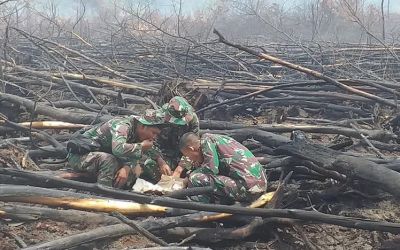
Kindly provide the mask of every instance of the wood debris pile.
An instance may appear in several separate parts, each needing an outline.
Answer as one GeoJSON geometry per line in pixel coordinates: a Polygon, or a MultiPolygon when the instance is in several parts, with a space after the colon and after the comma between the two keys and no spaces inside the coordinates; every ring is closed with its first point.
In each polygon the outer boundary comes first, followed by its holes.
{"type": "Polygon", "coordinates": [[[11,26],[16,42],[4,41],[8,47],[1,60],[0,123],[0,223],[1,245],[8,249],[65,249],[79,246],[126,249],[159,245],[164,249],[242,248],[281,249],[285,247],[318,249],[348,247],[364,248],[400,247],[396,236],[400,231],[398,195],[400,188],[399,131],[398,100],[400,93],[400,61],[396,54],[400,48],[370,45],[336,44],[311,44],[300,48],[294,44],[237,44],[226,39],[216,30],[216,43],[204,44],[178,38],[160,41],[150,39],[146,42],[136,43],[122,39],[114,44],[103,43],[91,44],[81,39],[68,37],[55,39],[38,37],[11,26]],[[57,177],[65,171],[65,143],[77,129],[107,120],[114,116],[138,114],[147,108],[160,106],[176,94],[189,100],[200,116],[202,130],[231,136],[251,149],[263,164],[269,178],[269,192],[259,201],[245,207],[203,204],[187,201],[186,195],[175,198],[153,196],[104,188],[95,184],[62,179],[57,177]]]}

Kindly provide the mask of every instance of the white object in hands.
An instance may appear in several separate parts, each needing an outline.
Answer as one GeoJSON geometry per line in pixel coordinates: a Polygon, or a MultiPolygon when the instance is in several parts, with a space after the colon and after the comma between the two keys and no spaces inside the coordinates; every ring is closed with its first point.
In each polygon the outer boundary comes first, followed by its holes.
{"type": "Polygon", "coordinates": [[[149,182],[142,179],[138,178],[132,188],[133,191],[142,193],[153,192],[158,192],[165,193],[174,191],[179,190],[184,188],[184,184],[183,181],[184,179],[171,176],[163,175],[162,175],[160,180],[157,184],[153,184],[149,182]]]}

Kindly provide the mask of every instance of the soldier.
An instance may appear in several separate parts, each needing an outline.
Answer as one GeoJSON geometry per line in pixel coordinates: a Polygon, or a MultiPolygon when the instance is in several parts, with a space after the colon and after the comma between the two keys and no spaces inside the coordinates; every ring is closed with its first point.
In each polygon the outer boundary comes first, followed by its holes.
{"type": "Polygon", "coordinates": [[[231,203],[235,201],[249,201],[265,192],[267,187],[267,183],[266,176],[261,165],[252,153],[244,146],[235,140],[227,136],[212,134],[204,134],[200,137],[193,133],[187,133],[180,139],[180,149],[183,155],[190,159],[190,164],[188,161],[185,167],[191,171],[188,177],[188,187],[195,187],[214,186],[214,191],[213,196],[202,195],[195,197],[196,200],[209,203],[217,200],[221,203],[231,203]]]}
{"type": "Polygon", "coordinates": [[[157,140],[157,144],[163,154],[164,159],[172,169],[175,170],[173,175],[179,177],[183,169],[184,168],[178,167],[181,161],[182,155],[179,149],[179,141],[182,136],[186,133],[191,132],[199,135],[199,120],[193,108],[187,101],[185,98],[178,96],[172,98],[169,102],[163,105],[161,109],[165,114],[165,121],[172,125],[167,127],[163,128],[157,140]]]}
{"type": "MultiPolygon", "coordinates": [[[[75,138],[69,141],[67,147],[70,152],[68,156],[68,164],[75,170],[91,174],[97,176],[97,182],[103,185],[112,187],[121,188],[126,187],[133,184],[134,179],[140,175],[142,171],[139,165],[143,155],[145,154],[155,161],[158,165],[161,172],[166,174],[168,166],[154,147],[153,143],[161,130],[160,126],[165,125],[164,114],[154,110],[146,110],[146,114],[142,116],[131,116],[120,118],[115,118],[101,124],[97,125],[75,138]]],[[[150,171],[145,166],[144,169],[150,171]]]]}

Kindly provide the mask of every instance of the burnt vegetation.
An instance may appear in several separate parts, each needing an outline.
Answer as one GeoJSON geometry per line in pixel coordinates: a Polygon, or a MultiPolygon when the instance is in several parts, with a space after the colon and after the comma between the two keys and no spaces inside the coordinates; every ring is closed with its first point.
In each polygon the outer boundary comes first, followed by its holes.
{"type": "Polygon", "coordinates": [[[396,1],[330,0],[288,1],[250,0],[242,1],[228,0],[202,1],[201,7],[194,8],[194,1],[170,0],[161,4],[156,1],[97,1],[7,0],[0,3],[0,249],[132,249],[136,248],[177,249],[400,249],[400,213],[400,120],[398,99],[400,95],[400,10],[396,1]],[[201,131],[228,135],[243,143],[259,158],[268,176],[268,192],[263,202],[233,206],[194,203],[187,200],[192,193],[183,191],[163,196],[147,195],[101,187],[87,179],[63,179],[68,173],[66,169],[66,142],[76,130],[123,115],[140,114],[143,110],[160,106],[176,95],[186,97],[201,117],[201,131]]]}

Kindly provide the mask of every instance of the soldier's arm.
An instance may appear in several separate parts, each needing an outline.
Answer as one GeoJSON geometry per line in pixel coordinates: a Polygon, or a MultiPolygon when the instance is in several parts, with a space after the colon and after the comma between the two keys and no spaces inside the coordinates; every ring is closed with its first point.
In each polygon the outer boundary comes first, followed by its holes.
{"type": "Polygon", "coordinates": [[[176,177],[180,177],[182,173],[185,169],[190,170],[194,167],[193,166],[192,162],[188,157],[182,156],[178,164],[173,173],[173,176],[176,177]]]}
{"type": "Polygon", "coordinates": [[[165,174],[166,175],[171,175],[172,173],[170,167],[162,157],[162,155],[161,151],[157,145],[155,143],[152,148],[146,152],[146,156],[147,155],[152,159],[156,161],[158,166],[160,169],[161,173],[165,174]]]}
{"type": "Polygon", "coordinates": [[[200,129],[200,125],[198,117],[195,113],[194,116],[192,120],[189,125],[190,127],[190,131],[198,135],[199,135],[200,129]]]}
{"type": "Polygon", "coordinates": [[[158,158],[162,156],[161,150],[159,146],[156,141],[156,143],[154,143],[152,147],[144,153],[152,159],[157,161],[158,158]]]}
{"type": "Polygon", "coordinates": [[[219,159],[217,151],[217,147],[215,143],[210,140],[206,139],[205,145],[206,146],[202,148],[203,156],[204,160],[200,168],[196,169],[196,172],[200,172],[205,173],[217,175],[219,172],[219,159]]]}
{"type": "Polygon", "coordinates": [[[122,122],[116,122],[111,126],[112,142],[112,154],[124,162],[136,161],[141,158],[142,154],[142,143],[129,143],[127,142],[129,130],[131,129],[130,125],[122,122]]]}

